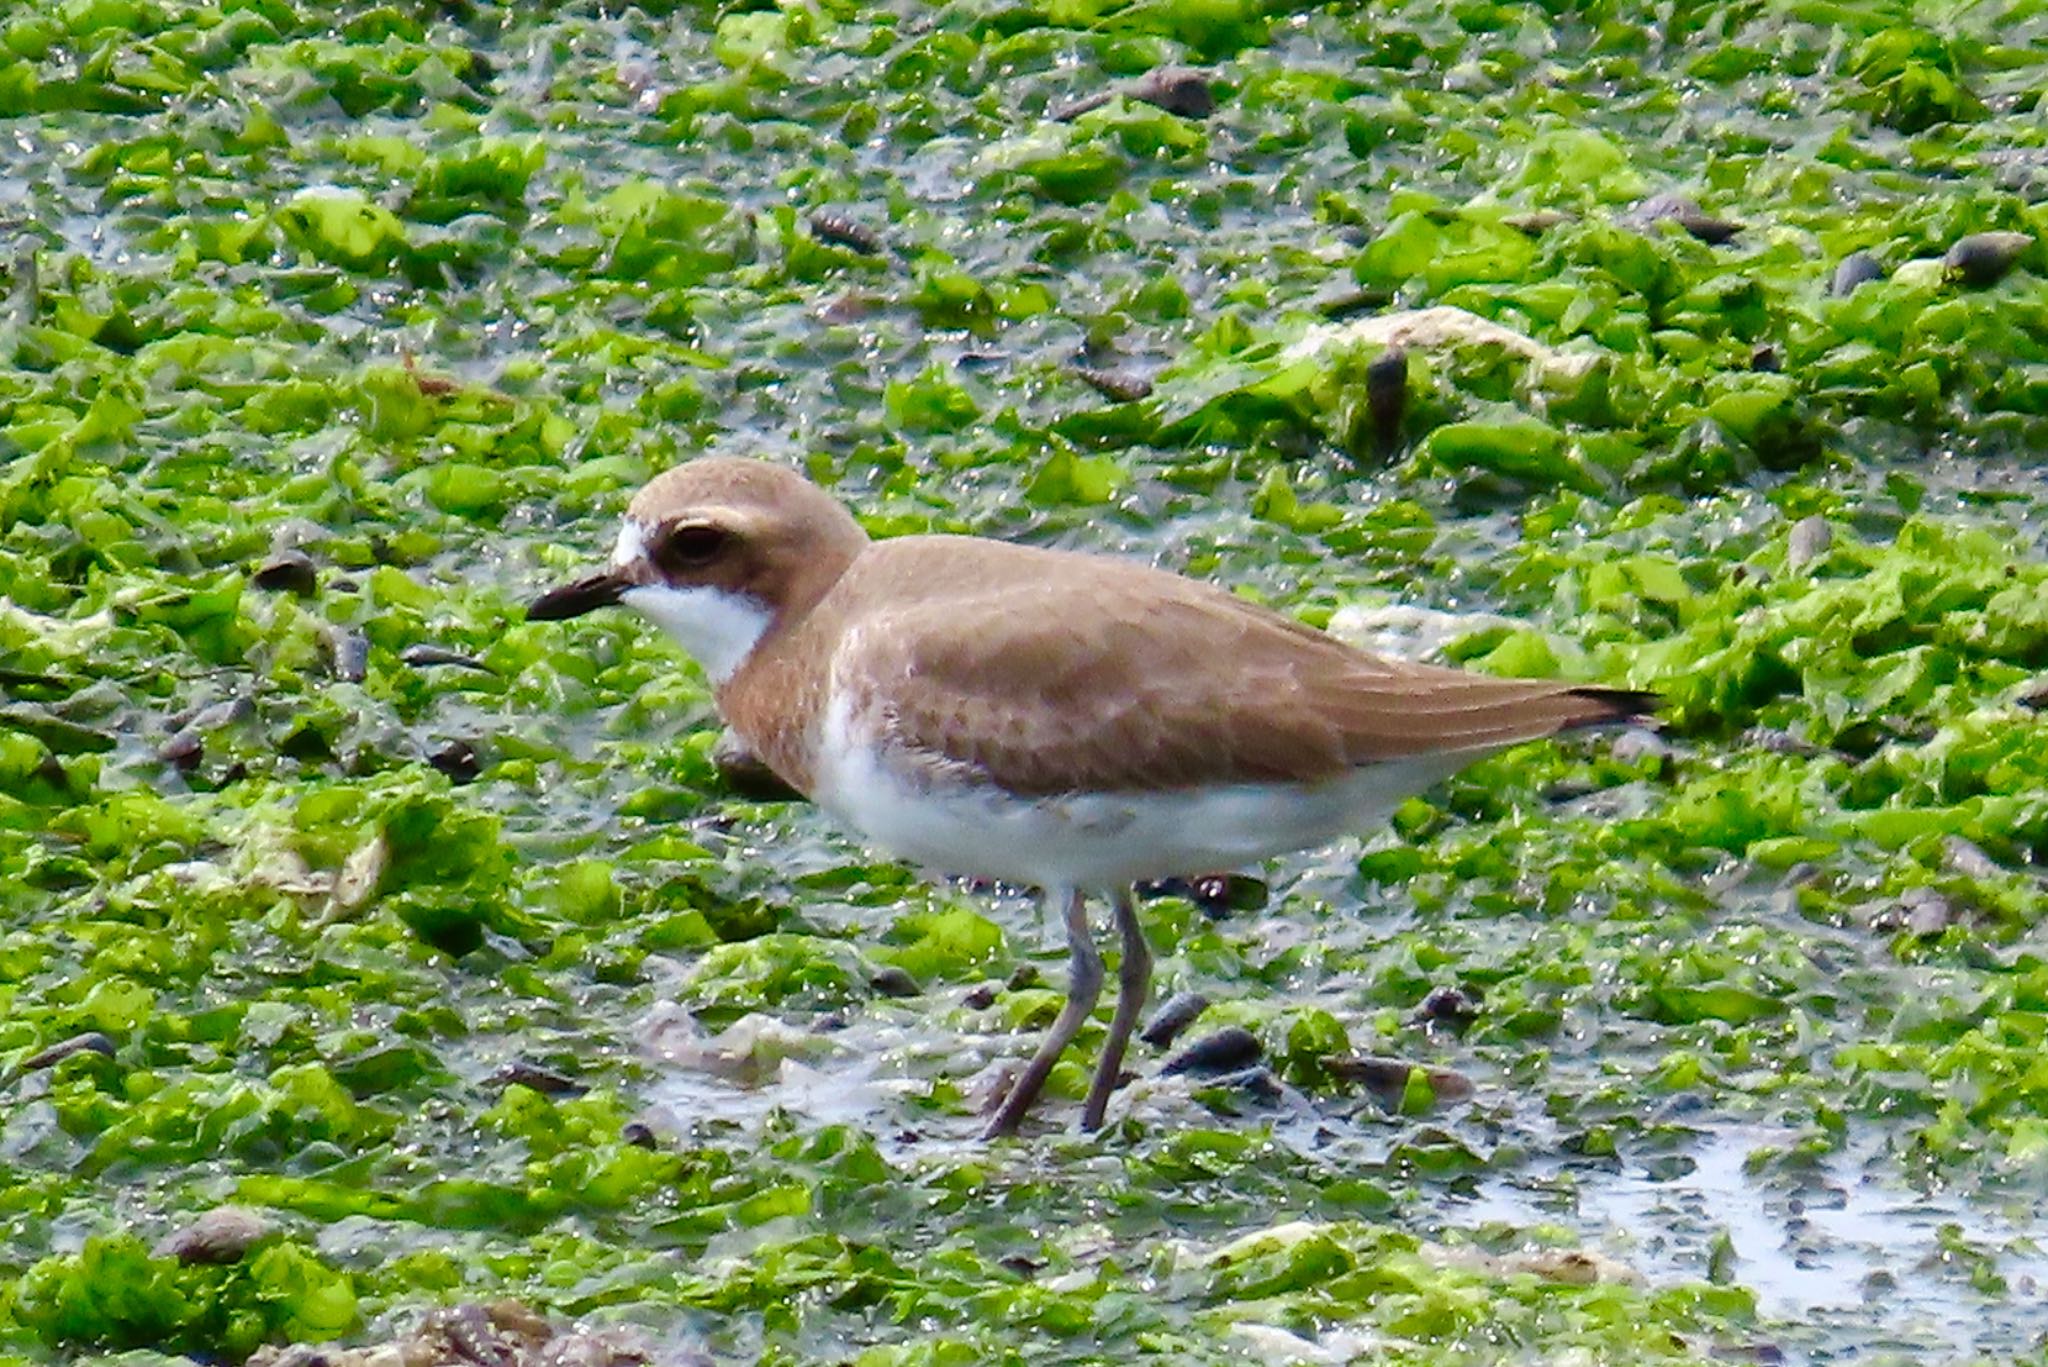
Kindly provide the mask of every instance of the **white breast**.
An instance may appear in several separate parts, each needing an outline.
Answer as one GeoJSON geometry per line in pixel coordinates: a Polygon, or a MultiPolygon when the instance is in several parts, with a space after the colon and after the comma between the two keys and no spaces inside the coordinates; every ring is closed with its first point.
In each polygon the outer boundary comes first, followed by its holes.
{"type": "Polygon", "coordinates": [[[630,588],[621,595],[621,600],[656,624],[701,666],[714,685],[722,685],[739,668],[771,624],[769,610],[748,597],[708,587],[678,588],[656,585],[630,588]]]}

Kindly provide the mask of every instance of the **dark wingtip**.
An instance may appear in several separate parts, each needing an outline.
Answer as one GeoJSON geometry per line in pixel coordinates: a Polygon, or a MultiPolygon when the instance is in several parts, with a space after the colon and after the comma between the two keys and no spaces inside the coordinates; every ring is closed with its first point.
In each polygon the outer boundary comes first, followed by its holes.
{"type": "Polygon", "coordinates": [[[612,571],[604,571],[547,592],[530,604],[526,612],[527,621],[550,621],[570,619],[619,602],[624,591],[630,586],[624,578],[612,571]]]}
{"type": "Polygon", "coordinates": [[[1654,716],[1663,703],[1662,696],[1653,691],[1591,686],[1571,689],[1569,696],[1598,704],[1602,711],[1575,721],[1573,726],[1594,726],[1638,718],[1654,716]]]}

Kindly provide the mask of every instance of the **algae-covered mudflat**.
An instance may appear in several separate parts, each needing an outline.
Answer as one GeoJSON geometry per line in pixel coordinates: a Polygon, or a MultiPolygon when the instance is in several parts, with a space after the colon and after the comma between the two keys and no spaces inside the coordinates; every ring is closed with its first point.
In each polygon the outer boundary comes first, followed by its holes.
{"type": "Polygon", "coordinates": [[[434,1343],[477,1362],[581,1325],[584,1360],[832,1362],[2042,1362],[2048,1228],[2048,859],[2048,7],[2035,0],[1262,4],[1257,0],[961,0],[945,5],[52,0],[0,18],[0,1356],[232,1362],[288,1344],[434,1343]],[[1478,668],[1661,690],[1666,729],[1511,750],[1402,808],[1391,832],[1255,872],[1267,883],[1148,900],[1160,991],[1211,999],[1178,1045],[1239,1026],[1238,1069],[1174,1071],[1143,1048],[1100,1136],[1074,1130],[1086,1057],[1068,1062],[1024,1140],[981,1143],[977,1107],[1058,1006],[1062,955],[1023,892],[926,881],[849,843],[806,806],[743,800],[711,762],[716,725],[702,676],[624,615],[527,624],[524,603],[599,557],[640,481],[705,449],[800,463],[884,534],[938,528],[1132,555],[1229,583],[1316,624],[1478,668]]]}

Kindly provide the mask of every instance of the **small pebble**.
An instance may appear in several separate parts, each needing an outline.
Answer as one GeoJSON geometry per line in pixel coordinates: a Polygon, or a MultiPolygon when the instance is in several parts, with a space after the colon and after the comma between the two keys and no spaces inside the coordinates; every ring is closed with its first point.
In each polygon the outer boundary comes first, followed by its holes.
{"type": "Polygon", "coordinates": [[[967,990],[963,995],[961,1001],[962,1006],[971,1010],[984,1010],[995,1004],[1002,985],[993,981],[986,981],[967,990]]]}
{"type": "Polygon", "coordinates": [[[1231,1026],[1202,1037],[1166,1061],[1160,1069],[1162,1076],[1189,1073],[1214,1075],[1245,1068],[1258,1062],[1263,1056],[1263,1047],[1257,1037],[1241,1027],[1231,1026]]]}
{"type": "Polygon", "coordinates": [[[203,758],[204,744],[200,731],[195,726],[186,726],[169,737],[158,749],[158,757],[183,771],[190,771],[198,766],[203,758]]]}
{"type": "Polygon", "coordinates": [[[1752,372],[1767,373],[1778,373],[1782,367],[1781,357],[1775,345],[1764,343],[1754,347],[1750,359],[1750,368],[1752,372]]]}
{"type": "Polygon", "coordinates": [[[415,668],[454,666],[490,673],[490,667],[475,657],[453,649],[430,643],[417,643],[400,650],[399,658],[402,663],[415,668]]]}
{"type": "Polygon", "coordinates": [[[1832,545],[1832,531],[1826,519],[1817,514],[1806,517],[1795,523],[1788,534],[1787,547],[1787,562],[1790,567],[1796,569],[1824,556],[1832,545]]]}
{"type": "Polygon", "coordinates": [[[1750,745],[1773,753],[1811,756],[1820,753],[1819,747],[1783,729],[1759,726],[1750,728],[1741,735],[1740,739],[1750,745]]]}
{"type": "Polygon", "coordinates": [[[870,977],[869,982],[872,989],[880,995],[893,998],[907,998],[921,995],[924,989],[914,976],[902,967],[894,965],[886,965],[877,969],[870,977]]]}
{"type": "Polygon", "coordinates": [[[1876,259],[1866,252],[1857,251],[1844,258],[1837,266],[1830,285],[1830,294],[1836,297],[1850,297],[1861,284],[1884,279],[1885,272],[1876,259]]]}
{"type": "Polygon", "coordinates": [[[318,576],[313,560],[303,551],[288,549],[276,554],[256,570],[251,581],[256,588],[272,592],[288,592],[302,596],[311,596],[317,590],[318,576]]]}
{"type": "Polygon", "coordinates": [[[1379,1101],[1391,1109],[1399,1106],[1405,1096],[1409,1078],[1417,1068],[1421,1068],[1437,1103],[1447,1103],[1468,1099],[1476,1090],[1469,1079],[1454,1070],[1426,1067],[1405,1059],[1376,1056],[1339,1056],[1326,1059],[1325,1064],[1333,1076],[1361,1084],[1379,1101]]]}
{"type": "Polygon", "coordinates": [[[1948,835],[1942,842],[1943,863],[1953,871],[1966,877],[1987,878],[1997,877],[2004,871],[1980,846],[1960,835],[1948,835]]]}
{"type": "Polygon", "coordinates": [[[621,1141],[629,1145],[650,1150],[658,1148],[658,1138],[653,1128],[643,1121],[633,1120],[625,1123],[621,1130],[621,1141]]]}
{"type": "Polygon", "coordinates": [[[458,739],[449,742],[429,756],[428,763],[459,785],[474,781],[481,773],[482,763],[473,745],[464,740],[458,739]]]}
{"type": "Polygon", "coordinates": [[[1377,447],[1382,454],[1391,453],[1397,446],[1407,406],[1409,375],[1407,354],[1399,344],[1388,345],[1367,367],[1364,379],[1367,405],[1377,447]]]}
{"type": "Polygon", "coordinates": [[[111,1058],[115,1052],[115,1044],[109,1036],[101,1032],[87,1032],[66,1039],[44,1049],[24,1060],[20,1066],[22,1071],[29,1072],[50,1068],[66,1059],[81,1053],[94,1053],[111,1058]]]}
{"type": "Polygon", "coordinates": [[[501,1086],[520,1085],[549,1096],[573,1096],[582,1094],[589,1089],[586,1085],[566,1075],[524,1060],[514,1060],[497,1069],[488,1079],[491,1084],[501,1086]]]}
{"type": "Polygon", "coordinates": [[[808,224],[813,235],[822,241],[868,255],[880,255],[884,249],[883,241],[875,231],[842,213],[830,211],[821,211],[809,215],[808,224]]]}
{"type": "Polygon", "coordinates": [[[1261,1064],[1216,1076],[1209,1085],[1214,1087],[1239,1090],[1260,1101],[1270,1103],[1281,1101],[1285,1094],[1285,1087],[1269,1068],[1261,1064]]]}
{"type": "Polygon", "coordinates": [[[1941,260],[1947,277],[1974,288],[1984,288],[1995,284],[2008,274],[2034,242],[2032,235],[2018,232],[1996,231],[1968,235],[1954,243],[1941,260]]]}
{"type": "Polygon", "coordinates": [[[1316,302],[1316,309],[1324,318],[1339,319],[1363,312],[1379,309],[1391,302],[1394,297],[1390,291],[1381,288],[1348,286],[1340,290],[1320,296],[1316,302]]]}
{"type": "Polygon", "coordinates": [[[335,677],[345,682],[361,682],[366,676],[370,647],[367,637],[356,631],[336,630],[328,636],[327,641],[335,677]]]}
{"type": "Polygon", "coordinates": [[[1921,938],[1937,937],[1958,919],[1957,910],[1950,899],[1933,888],[1918,887],[1906,890],[1894,904],[1884,908],[1871,921],[1871,929],[1884,933],[1893,933],[1903,930],[1921,938]]]}
{"type": "Polygon", "coordinates": [[[1745,226],[1738,222],[1716,218],[1705,213],[1696,202],[1678,195],[1658,195],[1644,201],[1629,214],[1631,221],[1644,226],[1667,220],[1676,223],[1695,238],[1711,245],[1721,245],[1732,239],[1745,226]]]}
{"type": "Polygon", "coordinates": [[[1460,1024],[1476,1019],[1481,1012],[1481,1003],[1476,997],[1459,987],[1446,985],[1433,988],[1416,1008],[1415,1017],[1419,1022],[1446,1022],[1460,1024]]]}
{"type": "Polygon", "coordinates": [[[1662,765],[1667,764],[1674,758],[1673,748],[1658,733],[1645,727],[1632,727],[1624,731],[1611,742],[1609,749],[1610,756],[1619,763],[1633,765],[1648,760],[1662,765]]]}
{"type": "Polygon", "coordinates": [[[1042,976],[1036,965],[1026,963],[1019,966],[1011,975],[1007,982],[1007,988],[1011,991],[1019,991],[1039,987],[1042,982],[1042,976]]]}
{"type": "Polygon", "coordinates": [[[1501,220],[1502,224],[1532,237],[1540,236],[1552,228],[1571,221],[1571,215],[1554,210],[1545,209],[1510,215],[1501,220]]]}
{"type": "Polygon", "coordinates": [[[1180,66],[1163,66],[1149,72],[1128,90],[1131,97],[1185,118],[1196,119],[1205,118],[1214,112],[1217,105],[1209,74],[1199,69],[1180,66]]]}
{"type": "Polygon", "coordinates": [[[207,1212],[191,1223],[164,1236],[152,1249],[152,1257],[173,1258],[184,1264],[223,1265],[240,1261],[247,1252],[271,1233],[271,1226],[262,1214],[244,1207],[222,1206],[207,1212]]]}
{"type": "Polygon", "coordinates": [[[1205,995],[1197,992],[1182,992],[1166,1000],[1139,1033],[1139,1039],[1150,1046],[1162,1050],[1170,1047],[1174,1040],[1212,1004],[1205,995]]]}
{"type": "Polygon", "coordinates": [[[1139,401],[1150,396],[1154,387],[1148,380],[1128,373],[1076,365],[1070,368],[1073,374],[1101,394],[1119,403],[1139,401]]]}

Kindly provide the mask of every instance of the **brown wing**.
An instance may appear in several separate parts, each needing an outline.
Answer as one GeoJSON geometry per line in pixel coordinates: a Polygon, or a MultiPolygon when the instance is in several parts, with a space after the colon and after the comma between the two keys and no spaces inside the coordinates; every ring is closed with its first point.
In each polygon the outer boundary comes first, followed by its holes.
{"type": "Polygon", "coordinates": [[[838,661],[837,677],[856,692],[860,714],[929,770],[983,776],[1016,793],[1039,795],[1082,788],[1113,791],[1172,789],[1221,782],[1317,781],[1361,765],[1427,755],[1477,752],[1647,710],[1645,696],[1543,681],[1503,679],[1371,657],[1299,623],[1194,581],[1098,559],[1038,552],[1027,592],[973,579],[869,620],[838,661]]]}

